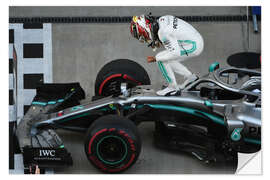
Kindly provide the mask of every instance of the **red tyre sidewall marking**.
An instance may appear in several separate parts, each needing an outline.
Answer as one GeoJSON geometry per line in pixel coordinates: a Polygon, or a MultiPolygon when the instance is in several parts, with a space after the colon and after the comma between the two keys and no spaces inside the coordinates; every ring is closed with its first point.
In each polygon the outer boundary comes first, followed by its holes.
{"type": "Polygon", "coordinates": [[[93,153],[91,151],[91,146],[93,142],[97,135],[98,135],[106,131],[107,131],[107,129],[103,129],[101,130],[96,133],[95,134],[91,139],[89,143],[89,149],[88,150],[89,154],[93,153]]]}
{"type": "Polygon", "coordinates": [[[124,79],[129,80],[130,80],[137,83],[139,85],[143,84],[142,83],[129,76],[125,74],[123,77],[124,79]]]}
{"type": "MultiPolygon", "coordinates": [[[[113,78],[117,77],[121,77],[123,75],[121,74],[114,74],[110,76],[105,79],[102,83],[99,88],[99,95],[103,94],[102,93],[103,88],[106,83],[113,78]]],[[[124,74],[123,78],[127,80],[130,80],[138,84],[139,85],[143,84],[142,83],[129,76],[125,74],[124,74]]]]}
{"type": "Polygon", "coordinates": [[[110,127],[109,132],[115,131],[117,129],[115,128],[111,128],[110,127]]]}
{"type": "Polygon", "coordinates": [[[111,79],[116,77],[120,77],[123,75],[121,74],[114,74],[110,76],[105,79],[102,83],[99,88],[99,95],[103,94],[102,93],[102,90],[104,86],[106,83],[107,82],[111,79]]]}
{"type": "Polygon", "coordinates": [[[132,139],[125,131],[121,130],[120,129],[119,134],[120,134],[126,137],[131,147],[131,150],[135,152],[136,151],[135,147],[134,142],[132,139]]]}
{"type": "Polygon", "coordinates": [[[103,170],[106,171],[107,169],[103,164],[103,163],[98,160],[96,156],[92,155],[91,154],[90,158],[96,165],[97,166],[103,170]]]}
{"type": "Polygon", "coordinates": [[[118,172],[124,169],[125,169],[130,166],[130,164],[134,161],[135,157],[135,153],[134,152],[131,156],[131,158],[129,162],[127,164],[120,168],[116,169],[108,169],[109,172],[118,172]]]}

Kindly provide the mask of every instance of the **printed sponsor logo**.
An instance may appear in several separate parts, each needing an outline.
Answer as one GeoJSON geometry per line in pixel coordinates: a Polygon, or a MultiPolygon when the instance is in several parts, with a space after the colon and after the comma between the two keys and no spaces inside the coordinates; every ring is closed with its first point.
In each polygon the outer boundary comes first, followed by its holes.
{"type": "Polygon", "coordinates": [[[177,23],[178,19],[175,17],[174,16],[173,23],[173,28],[176,29],[177,29],[177,23]]]}
{"type": "Polygon", "coordinates": [[[41,157],[45,157],[43,156],[48,157],[50,157],[48,156],[53,157],[55,156],[55,150],[40,150],[39,152],[39,156],[41,157]]]}
{"type": "Polygon", "coordinates": [[[168,49],[168,50],[173,51],[174,49],[171,44],[169,40],[167,40],[163,41],[164,46],[168,49]]]}

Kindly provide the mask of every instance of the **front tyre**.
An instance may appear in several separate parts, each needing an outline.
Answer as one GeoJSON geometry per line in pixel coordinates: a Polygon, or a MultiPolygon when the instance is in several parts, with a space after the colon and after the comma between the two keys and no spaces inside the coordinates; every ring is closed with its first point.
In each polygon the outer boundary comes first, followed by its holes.
{"type": "Polygon", "coordinates": [[[137,128],[133,122],[126,118],[120,116],[114,115],[107,115],[96,120],[87,131],[85,142],[85,149],[86,155],[89,161],[98,169],[104,172],[109,173],[118,173],[124,171],[133,165],[136,161],[140,153],[141,149],[141,142],[139,134],[137,128]]]}

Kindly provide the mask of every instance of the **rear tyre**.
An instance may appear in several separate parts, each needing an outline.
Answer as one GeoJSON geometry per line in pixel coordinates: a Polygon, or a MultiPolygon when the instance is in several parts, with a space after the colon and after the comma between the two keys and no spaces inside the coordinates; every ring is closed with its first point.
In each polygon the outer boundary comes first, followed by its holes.
{"type": "Polygon", "coordinates": [[[137,128],[133,122],[126,118],[116,115],[108,115],[100,118],[95,121],[90,127],[87,132],[85,140],[85,149],[86,155],[89,161],[98,169],[104,172],[109,173],[118,173],[124,171],[133,165],[136,161],[140,153],[141,149],[141,140],[137,128]]]}
{"type": "Polygon", "coordinates": [[[121,83],[127,83],[129,88],[133,87],[137,85],[149,85],[150,83],[150,79],[147,73],[143,67],[137,63],[133,61],[126,59],[117,59],[119,60],[114,60],[110,62],[104,66],[102,68],[99,72],[96,78],[95,85],[95,95],[98,96],[109,96],[111,95],[120,93],[120,87],[121,83]]]}

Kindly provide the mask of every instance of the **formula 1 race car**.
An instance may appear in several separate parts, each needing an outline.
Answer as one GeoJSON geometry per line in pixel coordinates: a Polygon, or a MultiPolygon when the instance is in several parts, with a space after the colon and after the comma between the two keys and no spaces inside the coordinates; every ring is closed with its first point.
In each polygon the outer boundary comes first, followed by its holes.
{"type": "Polygon", "coordinates": [[[137,125],[146,121],[151,121],[155,123],[154,142],[158,147],[187,152],[201,161],[205,163],[213,164],[222,161],[237,164],[238,160],[237,153],[253,153],[261,150],[261,73],[253,70],[230,68],[219,68],[219,63],[214,63],[209,66],[209,73],[188,84],[185,88],[174,94],[169,93],[164,96],[158,96],[151,86],[149,77],[144,69],[134,61],[123,59],[112,61],[104,66],[97,75],[95,87],[95,95],[90,103],[80,104],[80,100],[85,99],[85,94],[79,83],[59,84],[43,84],[37,87],[37,95],[33,100],[31,106],[19,124],[16,132],[23,155],[25,168],[37,164],[41,168],[72,165],[72,158],[55,130],[62,129],[86,133],[85,138],[85,150],[86,156],[93,165],[100,170],[107,173],[119,173],[131,167],[139,157],[141,149],[141,140],[137,125]]]}

